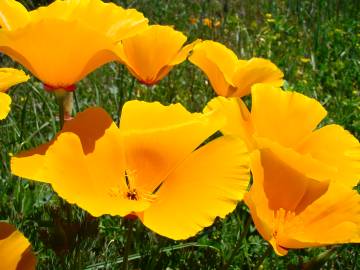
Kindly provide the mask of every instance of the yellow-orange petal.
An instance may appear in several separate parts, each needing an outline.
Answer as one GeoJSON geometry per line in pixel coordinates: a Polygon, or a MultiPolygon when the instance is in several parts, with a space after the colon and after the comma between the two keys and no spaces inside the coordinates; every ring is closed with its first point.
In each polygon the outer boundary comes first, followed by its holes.
{"type": "Polygon", "coordinates": [[[205,227],[211,225],[216,216],[223,217],[234,210],[239,200],[241,200],[249,182],[249,157],[245,145],[241,140],[225,136],[215,140],[209,143],[195,151],[166,178],[159,190],[156,194],[157,198],[151,206],[143,212],[142,219],[144,225],[161,235],[174,239],[185,239],[194,235],[205,227]]]}
{"type": "Polygon", "coordinates": [[[258,231],[261,235],[266,241],[270,241],[273,236],[273,210],[269,206],[269,199],[266,195],[263,188],[264,184],[264,169],[262,165],[261,158],[260,150],[256,150],[250,153],[250,165],[251,171],[253,178],[253,183],[249,192],[244,195],[244,201],[249,208],[252,219],[258,231]]]}
{"type": "Polygon", "coordinates": [[[114,46],[110,39],[95,31],[87,28],[77,21],[66,21],[58,19],[47,19],[29,23],[23,28],[12,31],[8,31],[4,30],[0,31],[0,51],[10,56],[15,60],[22,64],[44,83],[56,87],[66,87],[74,84],[96,68],[110,61],[115,60],[116,56],[112,51],[114,46]]]}
{"type": "Polygon", "coordinates": [[[289,220],[285,226],[282,234],[278,235],[278,241],[280,245],[290,248],[301,248],[334,244],[353,243],[360,243],[360,197],[358,192],[338,183],[332,182],[329,186],[328,190],[318,199],[312,203],[294,218],[289,220]]]}
{"type": "Polygon", "coordinates": [[[22,27],[27,24],[30,20],[30,17],[26,9],[20,2],[13,0],[4,0],[0,1],[0,25],[3,29],[10,30],[14,30],[18,28],[22,27]]]}
{"type": "Polygon", "coordinates": [[[297,151],[304,155],[309,155],[313,158],[318,160],[332,167],[336,168],[336,171],[331,174],[331,179],[339,182],[351,187],[357,185],[360,179],[360,145],[358,140],[341,126],[337,125],[328,125],[313,132],[302,144],[297,147],[297,151]]]}
{"type": "Polygon", "coordinates": [[[5,119],[10,111],[11,99],[11,97],[5,93],[0,92],[0,120],[1,120],[5,119]]]}
{"type": "MultiPolygon", "coordinates": [[[[261,151],[261,165],[263,168],[263,188],[266,195],[268,197],[269,203],[268,207],[274,211],[281,208],[287,211],[295,211],[305,194],[310,181],[315,181],[305,176],[301,171],[297,171],[292,168],[286,163],[281,160],[273,153],[269,150],[265,149],[261,151]]],[[[254,183],[258,180],[254,178],[254,183]]]]}
{"type": "Polygon", "coordinates": [[[215,111],[207,114],[195,113],[188,112],[182,105],[178,104],[167,106],[162,105],[158,102],[148,103],[140,101],[129,101],[124,105],[121,120],[120,129],[123,133],[126,156],[127,166],[136,176],[134,182],[136,186],[149,192],[154,191],[159,184],[166,178],[168,174],[194,150],[211,135],[221,128],[224,123],[224,118],[215,111]]]}
{"type": "MultiPolygon", "coordinates": [[[[152,82],[152,83],[160,81],[172,70],[174,66],[179,64],[186,60],[190,52],[196,44],[200,42],[200,40],[199,40],[194,41],[194,42],[183,47],[180,51],[170,63],[162,68],[160,70],[156,76],[156,81],[152,82]]],[[[130,71],[133,73],[135,72],[130,71]]],[[[137,77],[137,75],[134,76],[137,77]]]]}
{"type": "Polygon", "coordinates": [[[113,144],[119,141],[116,133],[112,133],[107,130],[103,137],[97,141],[94,152],[86,156],[83,151],[80,139],[73,133],[62,133],[48,150],[46,156],[44,172],[51,181],[51,185],[58,194],[70,203],[74,203],[87,211],[94,216],[99,216],[107,214],[124,216],[133,212],[138,212],[142,211],[149,206],[149,202],[145,200],[134,201],[127,199],[126,195],[125,166],[120,143],[113,144]],[[104,151],[108,151],[108,155],[104,155],[104,151]]]}
{"type": "Polygon", "coordinates": [[[283,84],[283,78],[284,74],[276,65],[269,60],[261,58],[252,58],[247,61],[239,61],[235,72],[231,81],[236,86],[236,90],[230,96],[237,97],[241,97],[250,94],[251,88],[254,85],[258,83],[264,83],[274,87],[281,87],[283,84]]]}
{"type": "Polygon", "coordinates": [[[238,60],[236,55],[229,49],[220,43],[208,40],[200,43],[195,46],[191,55],[189,58],[189,61],[201,69],[205,73],[209,80],[213,88],[218,95],[224,96],[228,96],[230,91],[233,86],[232,83],[232,79],[235,69],[238,60]]]}
{"type": "Polygon", "coordinates": [[[186,60],[190,53],[197,44],[201,43],[201,41],[202,40],[198,39],[193,42],[183,47],[177,54],[174,59],[173,58],[170,64],[172,66],[179,64],[186,60]]]}
{"type": "Polygon", "coordinates": [[[76,0],[68,0],[66,1],[56,1],[45,7],[41,7],[30,12],[31,14],[32,20],[53,19],[61,19],[69,21],[77,20],[87,27],[104,34],[116,42],[133,35],[140,31],[144,30],[147,26],[148,20],[144,17],[142,13],[134,9],[125,9],[113,3],[105,3],[100,0],[84,0],[80,1],[76,0]]]}
{"type": "Polygon", "coordinates": [[[0,92],[3,92],[7,90],[11,87],[15,85],[20,83],[25,82],[29,79],[29,76],[28,76],[21,70],[10,68],[0,68],[0,92]]]}
{"type": "Polygon", "coordinates": [[[277,142],[287,147],[295,147],[302,142],[305,137],[310,135],[327,113],[320,103],[314,99],[308,97],[296,92],[292,92],[284,91],[279,88],[274,87],[264,84],[257,84],[252,89],[252,105],[251,116],[256,136],[260,137],[264,137],[277,142]]]}
{"type": "MultiPolygon", "coordinates": [[[[75,118],[69,121],[65,122],[63,129],[59,134],[66,132],[71,132],[76,134],[80,139],[84,153],[87,154],[94,151],[96,141],[103,136],[106,130],[110,128],[112,129],[117,128],[108,114],[102,108],[90,108],[78,114],[75,118]]],[[[12,174],[25,178],[49,183],[51,179],[50,179],[44,174],[43,169],[44,163],[46,159],[46,153],[50,145],[54,143],[56,138],[47,143],[43,144],[33,149],[23,152],[11,158],[11,168],[12,174]]]]}
{"type": "Polygon", "coordinates": [[[239,98],[227,98],[219,96],[219,97],[214,98],[208,103],[204,109],[204,112],[208,112],[210,111],[217,110],[226,117],[226,124],[221,130],[222,134],[237,136],[245,141],[249,150],[254,149],[253,132],[254,132],[250,117],[250,113],[245,103],[239,98]]]}
{"type": "Polygon", "coordinates": [[[118,51],[119,61],[125,64],[134,75],[142,82],[148,84],[152,84],[158,81],[158,75],[163,68],[171,64],[171,63],[177,56],[187,39],[185,35],[169,26],[152,25],[145,30],[132,37],[123,40],[119,45],[118,51]]]}
{"type": "Polygon", "coordinates": [[[306,176],[315,179],[319,181],[327,181],[331,179],[333,175],[337,172],[337,168],[331,165],[325,163],[312,157],[311,155],[307,154],[304,155],[299,153],[293,149],[288,147],[285,147],[278,143],[270,140],[266,138],[261,138],[255,137],[256,145],[259,149],[267,149],[271,151],[278,159],[285,163],[290,167],[300,172],[306,176]]]}
{"type": "Polygon", "coordinates": [[[19,269],[24,270],[34,270],[36,263],[36,259],[31,250],[31,246],[30,242],[26,239],[22,233],[21,233],[13,226],[4,222],[0,222],[0,255],[1,267],[2,269],[13,270],[19,269]]]}
{"type": "Polygon", "coordinates": [[[148,27],[148,19],[140,12],[135,9],[125,9],[113,3],[105,3],[100,0],[89,0],[89,4],[83,9],[77,11],[74,15],[80,19],[84,23],[88,26],[100,32],[104,32],[109,37],[116,42],[130,37],[144,30],[148,27]]]}
{"type": "Polygon", "coordinates": [[[251,168],[253,176],[253,184],[249,192],[245,196],[244,200],[249,207],[255,225],[260,234],[271,244],[278,255],[286,255],[289,247],[285,245],[279,240],[280,235],[286,237],[284,231],[288,222],[310,205],[321,197],[327,190],[329,182],[319,182],[313,179],[307,177],[300,172],[295,170],[280,160],[269,150],[257,150],[251,154],[251,168]]]}

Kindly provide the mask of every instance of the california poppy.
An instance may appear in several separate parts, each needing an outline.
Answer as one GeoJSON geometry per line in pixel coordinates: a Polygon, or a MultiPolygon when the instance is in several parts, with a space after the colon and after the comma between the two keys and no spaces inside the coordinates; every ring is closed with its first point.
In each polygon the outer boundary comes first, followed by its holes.
{"type": "Polygon", "coordinates": [[[11,68],[0,68],[0,120],[5,119],[8,114],[10,110],[11,101],[11,97],[5,93],[10,87],[23,82],[27,81],[29,78],[23,71],[11,68]]]}
{"type": "Polygon", "coordinates": [[[218,42],[208,40],[200,43],[195,46],[191,55],[188,60],[200,68],[207,76],[213,88],[218,95],[228,97],[241,97],[250,94],[251,86],[257,83],[266,83],[273,86],[282,86],[283,82],[283,74],[277,66],[268,60],[260,58],[253,58],[247,61],[245,60],[239,60],[234,52],[218,42]]]}
{"type": "Polygon", "coordinates": [[[183,46],[187,39],[185,35],[169,26],[152,25],[145,30],[132,37],[123,40],[118,46],[118,51],[119,61],[125,64],[134,77],[135,77],[142,83],[149,85],[155,84],[164,78],[174,66],[179,64],[185,61],[193,47],[199,41],[196,41],[183,47],[183,46]]]}
{"type": "Polygon", "coordinates": [[[350,187],[356,186],[360,178],[360,145],[358,140],[340,126],[335,124],[326,125],[320,128],[315,129],[328,113],[318,101],[296,92],[286,91],[264,84],[257,84],[252,89],[252,103],[251,114],[241,99],[237,98],[226,99],[222,97],[218,97],[209,102],[205,111],[213,109],[221,110],[228,120],[227,125],[222,128],[222,132],[225,134],[238,136],[247,142],[249,150],[262,149],[270,149],[281,160],[294,169],[303,172],[306,176],[321,181],[334,180],[350,187]]]}
{"type": "Polygon", "coordinates": [[[4,222],[0,222],[0,264],[2,269],[13,270],[19,269],[24,270],[31,270],[35,269],[36,259],[34,255],[31,250],[31,245],[24,235],[18,231],[15,227],[9,224],[4,222]]]}
{"type": "Polygon", "coordinates": [[[14,0],[8,0],[0,2],[0,51],[8,55],[28,69],[50,89],[64,89],[70,91],[74,90],[74,84],[91,72],[105,63],[115,60],[115,44],[123,38],[129,37],[147,26],[147,21],[141,13],[131,9],[127,10],[112,3],[104,3],[100,0],[88,0],[80,1],[74,0],[56,1],[48,6],[29,12],[18,2],[14,0]]]}
{"type": "Polygon", "coordinates": [[[215,111],[205,114],[188,112],[179,104],[164,106],[159,103],[149,103],[138,101],[129,101],[123,107],[120,128],[115,125],[108,114],[102,108],[91,108],[77,115],[76,118],[65,123],[64,128],[53,141],[11,159],[12,174],[35,180],[50,183],[57,193],[71,203],[75,203],[95,216],[106,214],[125,216],[129,214],[137,215],[147,227],[160,234],[173,239],[186,239],[211,224],[216,216],[223,217],[234,209],[238,200],[241,200],[249,182],[249,158],[244,143],[239,139],[228,136],[221,137],[199,147],[204,140],[221,128],[225,119],[215,111]]]}
{"type": "Polygon", "coordinates": [[[305,172],[294,169],[280,159],[269,149],[261,149],[261,155],[258,150],[251,154],[251,167],[254,181],[250,191],[245,196],[244,200],[250,209],[251,215],[258,231],[273,247],[277,255],[286,255],[289,249],[295,249],[345,243],[360,243],[360,196],[356,191],[336,182],[324,181],[320,182],[307,176],[305,172]]]}

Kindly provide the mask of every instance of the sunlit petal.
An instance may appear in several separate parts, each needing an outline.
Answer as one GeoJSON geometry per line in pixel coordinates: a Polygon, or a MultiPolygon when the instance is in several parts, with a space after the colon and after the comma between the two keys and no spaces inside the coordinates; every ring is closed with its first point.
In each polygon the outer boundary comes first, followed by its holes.
{"type": "Polygon", "coordinates": [[[351,187],[355,186],[360,179],[360,146],[359,142],[355,137],[338,125],[328,125],[315,131],[300,145],[296,148],[302,155],[310,155],[314,158],[337,169],[338,170],[331,175],[331,178],[351,187]]]}
{"type": "Polygon", "coordinates": [[[164,68],[168,68],[165,73],[166,74],[170,71],[169,67],[178,64],[186,59],[185,52],[192,49],[191,46],[187,47],[185,51],[181,51],[183,45],[187,39],[185,35],[169,26],[152,25],[145,30],[132,37],[123,40],[121,44],[119,44],[118,53],[119,61],[125,64],[133,75],[144,84],[154,84],[159,81],[160,78],[164,77],[164,68]]]}
{"type": "Polygon", "coordinates": [[[224,123],[224,118],[215,112],[205,114],[195,113],[191,113],[179,104],[164,106],[157,102],[151,103],[147,103],[139,101],[129,101],[123,108],[120,128],[124,133],[124,141],[126,149],[126,158],[129,169],[134,172],[136,185],[141,188],[150,192],[154,191],[159,184],[165,179],[172,169],[181,162],[206,139],[218,130],[224,123]]]}
{"type": "Polygon", "coordinates": [[[13,270],[19,269],[24,270],[34,270],[36,263],[36,259],[31,250],[31,246],[30,242],[26,239],[22,233],[21,233],[13,226],[4,222],[0,222],[0,255],[1,267],[2,269],[13,270]]]}
{"type": "Polygon", "coordinates": [[[253,132],[254,132],[252,124],[250,117],[250,113],[245,103],[239,98],[227,98],[219,96],[211,100],[206,106],[204,110],[206,112],[210,111],[217,110],[226,117],[226,124],[221,130],[222,134],[238,136],[245,141],[249,149],[254,149],[253,132]]]}
{"type": "Polygon", "coordinates": [[[11,99],[11,97],[5,93],[0,92],[0,120],[4,120],[10,111],[11,99]]]}
{"type": "MultiPolygon", "coordinates": [[[[87,154],[94,151],[96,141],[104,135],[105,131],[110,128],[112,129],[117,128],[107,113],[102,108],[90,108],[83,112],[77,114],[77,116],[72,120],[65,122],[62,132],[71,132],[76,134],[80,139],[84,153],[87,154]]],[[[25,151],[11,158],[11,167],[12,173],[18,176],[29,179],[46,182],[51,182],[47,175],[44,174],[43,167],[46,157],[45,156],[49,146],[53,144],[56,138],[47,143],[46,143],[28,151],[25,151]]]]}
{"type": "Polygon", "coordinates": [[[28,76],[21,70],[10,68],[0,68],[0,92],[3,92],[7,90],[11,87],[15,85],[20,83],[25,82],[29,79],[29,76],[28,76]]]}
{"type": "Polygon", "coordinates": [[[229,97],[241,97],[250,94],[251,88],[254,85],[260,83],[266,83],[272,86],[282,86],[283,82],[283,72],[274,64],[268,60],[260,58],[253,58],[247,61],[238,59],[234,52],[222,44],[217,42],[206,40],[195,46],[192,54],[189,58],[189,61],[199,67],[207,76],[213,88],[218,95],[229,97]]]}
{"type": "Polygon", "coordinates": [[[207,144],[194,152],[167,177],[157,193],[158,198],[149,208],[145,210],[142,219],[144,224],[151,229],[160,234],[173,239],[185,239],[194,235],[204,227],[211,225],[216,216],[224,217],[235,208],[238,200],[241,200],[249,182],[249,171],[248,167],[249,161],[245,145],[241,140],[228,137],[223,137],[207,144]]]}
{"type": "Polygon", "coordinates": [[[254,85],[258,83],[264,83],[274,87],[281,87],[283,84],[283,78],[284,74],[277,66],[270,61],[266,59],[258,58],[253,58],[248,61],[239,62],[237,69],[233,76],[232,80],[233,84],[237,87],[236,91],[231,96],[237,97],[241,97],[250,94],[251,88],[254,85]]]}
{"type": "Polygon", "coordinates": [[[114,46],[109,39],[81,26],[78,22],[73,21],[69,22],[55,19],[49,19],[45,21],[41,21],[29,24],[24,28],[14,31],[8,32],[2,31],[0,35],[0,50],[22,64],[44,83],[56,87],[65,87],[75,83],[99,66],[88,65],[95,55],[99,57],[96,62],[101,65],[113,60],[115,56],[111,59],[109,55],[114,46]],[[73,44],[86,44],[86,46],[76,46],[73,44]],[[103,55],[98,53],[102,51],[107,52],[103,55]],[[46,42],[43,40],[46,36],[46,42]]]}
{"type": "Polygon", "coordinates": [[[21,27],[25,25],[30,21],[30,17],[26,9],[22,4],[17,1],[13,0],[4,0],[0,1],[0,26],[5,29],[8,30],[14,30],[21,27]]]}
{"type": "Polygon", "coordinates": [[[305,137],[310,135],[311,133],[326,115],[326,111],[319,102],[313,99],[296,92],[289,92],[264,84],[258,84],[253,87],[252,94],[252,102],[251,117],[256,135],[260,137],[265,137],[280,143],[285,146],[293,147],[300,143],[305,137]]]}

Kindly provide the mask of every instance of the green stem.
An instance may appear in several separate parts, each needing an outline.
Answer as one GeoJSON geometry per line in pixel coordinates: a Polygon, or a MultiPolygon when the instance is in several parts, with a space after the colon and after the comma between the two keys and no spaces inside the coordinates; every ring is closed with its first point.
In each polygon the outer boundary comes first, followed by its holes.
{"type": "Polygon", "coordinates": [[[58,105],[59,109],[59,117],[60,129],[62,129],[64,124],[64,121],[70,119],[73,106],[73,93],[67,91],[63,89],[58,89],[54,91],[58,105]]]}
{"type": "Polygon", "coordinates": [[[238,252],[242,245],[243,240],[247,234],[249,230],[251,222],[251,217],[249,214],[247,218],[242,232],[236,243],[236,244],[233,250],[232,251],[231,255],[227,262],[225,262],[222,269],[225,270],[227,270],[229,267],[234,258],[238,252]]]}
{"type": "Polygon", "coordinates": [[[133,220],[127,220],[127,231],[125,247],[124,252],[123,258],[123,262],[122,269],[124,270],[128,270],[129,253],[132,240],[132,234],[134,222],[133,220]]]}

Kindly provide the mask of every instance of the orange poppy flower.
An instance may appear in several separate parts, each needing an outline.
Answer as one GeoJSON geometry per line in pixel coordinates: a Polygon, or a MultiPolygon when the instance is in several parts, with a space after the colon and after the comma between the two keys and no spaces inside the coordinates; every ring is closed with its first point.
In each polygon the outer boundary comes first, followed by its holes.
{"type": "Polygon", "coordinates": [[[223,217],[235,208],[238,200],[241,200],[249,182],[249,158],[243,141],[226,135],[198,148],[200,144],[207,138],[221,128],[225,119],[216,112],[206,113],[190,113],[179,104],[164,106],[159,103],[149,103],[138,101],[129,101],[123,107],[120,129],[115,125],[110,117],[102,108],[91,108],[77,115],[76,118],[65,123],[64,128],[53,141],[11,159],[12,174],[35,180],[50,183],[57,193],[71,203],[75,203],[95,216],[106,214],[125,216],[129,214],[137,215],[147,227],[164,236],[174,239],[185,239],[200,231],[203,227],[211,225],[216,216],[223,217]]]}
{"type": "Polygon", "coordinates": [[[100,0],[86,0],[82,1],[72,0],[62,1],[58,0],[46,7],[41,7],[36,10],[29,12],[18,2],[14,0],[8,0],[0,2],[0,51],[8,55],[24,66],[46,85],[48,89],[65,89],[69,91],[75,90],[73,85],[95,69],[106,63],[116,59],[115,51],[115,44],[123,38],[129,37],[147,26],[147,21],[142,14],[132,9],[126,10],[112,3],[104,3],[100,0]]]}
{"type": "Polygon", "coordinates": [[[290,167],[303,173],[308,177],[321,181],[334,180],[350,187],[356,186],[360,178],[360,145],[357,139],[339,125],[332,124],[316,129],[318,125],[328,113],[319,102],[296,92],[284,91],[278,88],[262,84],[253,86],[252,93],[252,107],[250,113],[244,103],[238,98],[227,99],[222,97],[218,97],[209,102],[205,111],[213,109],[220,110],[227,116],[228,121],[221,131],[225,134],[236,135],[245,140],[250,150],[259,149],[270,149],[276,156],[290,167]]]}
{"type": "Polygon", "coordinates": [[[260,152],[256,151],[252,153],[251,166],[254,179],[250,192],[246,194],[244,200],[249,207],[252,217],[257,229],[264,239],[269,241],[278,255],[286,255],[289,249],[295,249],[345,243],[360,243],[360,196],[356,191],[335,182],[320,182],[309,177],[303,172],[294,169],[280,159],[270,149],[264,149],[260,152]]]}
{"type": "Polygon", "coordinates": [[[4,222],[0,222],[0,255],[1,267],[2,269],[13,270],[19,269],[24,270],[31,270],[35,269],[36,261],[35,257],[31,251],[31,245],[27,239],[13,226],[4,222]]]}
{"type": "Polygon", "coordinates": [[[235,53],[223,45],[217,42],[208,40],[200,43],[195,46],[192,54],[189,58],[189,61],[200,68],[207,76],[213,88],[218,95],[229,97],[241,97],[250,94],[251,86],[257,83],[266,83],[273,86],[282,86],[283,82],[283,74],[279,68],[269,60],[258,58],[253,58],[247,61],[238,59],[235,53]]]}
{"type": "Polygon", "coordinates": [[[196,41],[183,47],[183,46],[187,39],[185,35],[169,26],[151,25],[145,31],[141,32],[134,36],[123,40],[118,47],[118,51],[119,61],[125,64],[134,77],[135,77],[142,83],[149,85],[155,84],[164,78],[174,66],[179,64],[186,60],[187,56],[198,41],[196,41]]]}
{"type": "Polygon", "coordinates": [[[5,119],[8,114],[10,110],[11,101],[11,97],[5,93],[10,87],[23,82],[27,81],[29,78],[23,71],[11,68],[0,68],[0,120],[5,119]]]}

